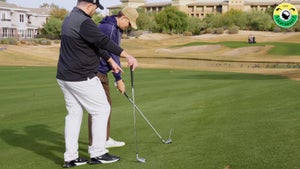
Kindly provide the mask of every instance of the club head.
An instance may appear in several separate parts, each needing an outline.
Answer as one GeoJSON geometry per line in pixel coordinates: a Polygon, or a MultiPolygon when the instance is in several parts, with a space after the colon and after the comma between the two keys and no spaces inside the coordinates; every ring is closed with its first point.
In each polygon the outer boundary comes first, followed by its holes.
{"type": "Polygon", "coordinates": [[[136,160],[141,163],[145,163],[147,161],[143,158],[141,158],[137,157],[136,160]]]}
{"type": "Polygon", "coordinates": [[[170,137],[169,139],[165,141],[163,139],[163,142],[164,144],[168,144],[172,143],[172,139],[170,137]]]}
{"type": "Polygon", "coordinates": [[[171,135],[172,135],[173,128],[171,128],[169,134],[169,138],[165,141],[166,140],[162,140],[164,144],[168,144],[172,143],[171,135]]]}

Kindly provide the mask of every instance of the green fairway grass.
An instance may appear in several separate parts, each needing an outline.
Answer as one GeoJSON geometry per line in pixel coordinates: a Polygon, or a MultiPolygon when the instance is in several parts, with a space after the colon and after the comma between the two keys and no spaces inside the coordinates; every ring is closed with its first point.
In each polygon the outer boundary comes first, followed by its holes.
{"type": "MultiPolygon", "coordinates": [[[[135,141],[133,133],[133,125],[132,108],[127,99],[112,87],[113,111],[111,125],[112,138],[126,142],[126,146],[110,149],[110,154],[121,156],[121,161],[116,163],[91,166],[85,165],[76,168],[83,169],[102,169],[106,168],[115,169],[223,169],[229,166],[232,169],[300,169],[300,82],[287,79],[279,76],[248,74],[162,69],[135,69],[135,102],[163,137],[167,139],[170,128],[173,128],[173,143],[166,145],[162,143],[143,119],[138,114],[137,121],[137,129],[139,156],[146,159],[146,163],[138,163],[135,159],[135,141]]],[[[66,112],[63,95],[58,86],[55,77],[56,67],[0,67],[0,169],[50,169],[61,168],[63,163],[64,143],[64,119],[66,112]]],[[[88,158],[87,115],[85,111],[79,143],[79,152],[82,157],[88,158]]],[[[129,71],[124,68],[126,72],[123,76],[127,87],[127,93],[131,96],[129,71]]]]}

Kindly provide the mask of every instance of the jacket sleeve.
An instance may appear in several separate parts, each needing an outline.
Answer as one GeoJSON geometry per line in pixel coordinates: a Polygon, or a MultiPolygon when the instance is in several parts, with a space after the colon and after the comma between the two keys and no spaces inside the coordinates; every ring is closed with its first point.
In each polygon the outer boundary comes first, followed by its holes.
{"type": "MultiPolygon", "coordinates": [[[[117,30],[112,24],[108,24],[104,23],[105,24],[99,24],[98,27],[99,31],[102,32],[112,40],[116,43],[114,40],[113,36],[112,36],[117,30]]],[[[117,64],[121,67],[120,58],[120,57],[111,53],[108,54],[113,57],[111,58],[114,59],[117,64]]],[[[121,72],[117,73],[112,72],[113,75],[115,79],[115,81],[118,81],[122,79],[121,74],[122,76],[121,72]]]]}
{"type": "Polygon", "coordinates": [[[122,79],[121,72],[117,73],[113,73],[115,72],[112,73],[115,79],[115,81],[118,81],[122,79]]]}
{"type": "Polygon", "coordinates": [[[96,25],[91,19],[88,19],[84,21],[80,27],[79,33],[83,39],[95,47],[95,48],[100,49],[106,50],[114,54],[119,56],[123,50],[121,47],[120,47],[115,43],[108,37],[103,33],[99,31],[96,25]]]}
{"type": "Polygon", "coordinates": [[[101,58],[102,58],[106,61],[110,60],[108,59],[111,58],[111,57],[108,52],[100,48],[99,50],[99,54],[101,58]]]}

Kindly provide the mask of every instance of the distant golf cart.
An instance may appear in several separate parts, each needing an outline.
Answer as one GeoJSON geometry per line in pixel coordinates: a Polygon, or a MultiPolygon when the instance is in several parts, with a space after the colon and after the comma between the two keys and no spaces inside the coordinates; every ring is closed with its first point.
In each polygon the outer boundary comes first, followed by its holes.
{"type": "Polygon", "coordinates": [[[256,43],[256,40],[254,35],[249,35],[248,38],[248,43],[251,44],[256,43]]]}

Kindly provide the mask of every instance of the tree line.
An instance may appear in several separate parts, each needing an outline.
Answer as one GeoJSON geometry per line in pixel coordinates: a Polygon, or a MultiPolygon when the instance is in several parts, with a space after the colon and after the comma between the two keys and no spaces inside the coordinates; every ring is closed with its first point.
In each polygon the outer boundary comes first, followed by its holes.
{"type": "MultiPolygon", "coordinates": [[[[203,19],[193,17],[189,17],[186,13],[180,11],[175,7],[170,6],[165,8],[164,10],[156,14],[146,12],[142,9],[138,9],[139,17],[137,21],[138,29],[145,31],[161,33],[179,34],[190,35],[198,35],[208,33],[222,34],[226,30],[230,33],[236,33],[240,30],[267,31],[273,31],[277,32],[288,31],[293,31],[300,32],[300,20],[291,28],[287,29],[279,28],[275,23],[272,16],[274,8],[270,8],[265,11],[251,11],[245,12],[237,10],[231,10],[224,14],[209,14],[203,19]]],[[[44,36],[53,39],[59,39],[61,32],[61,27],[63,20],[69,13],[66,9],[62,8],[58,8],[57,6],[51,10],[50,17],[44,25],[42,36],[44,36]]],[[[97,12],[92,18],[97,25],[101,21],[103,17],[97,12]]],[[[113,14],[115,14],[119,11],[112,11],[113,14]]],[[[300,10],[298,13],[300,14],[300,10]]]]}

